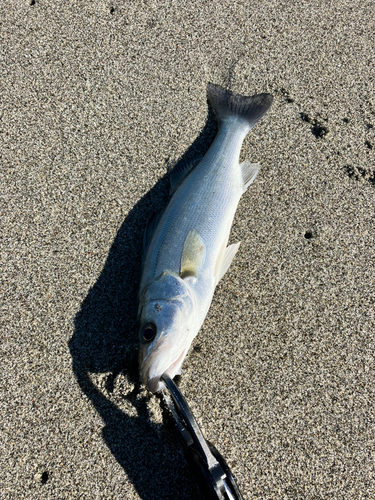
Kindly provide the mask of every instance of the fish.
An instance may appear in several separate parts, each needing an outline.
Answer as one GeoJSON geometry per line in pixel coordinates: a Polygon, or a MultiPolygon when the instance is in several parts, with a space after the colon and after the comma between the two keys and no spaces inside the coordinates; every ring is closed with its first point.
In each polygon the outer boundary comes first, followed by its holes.
{"type": "Polygon", "coordinates": [[[228,269],[239,248],[240,242],[228,245],[230,230],[240,198],[257,176],[259,165],[246,161],[239,163],[241,147],[247,134],[269,109],[273,101],[273,95],[266,93],[247,96],[232,93],[217,85],[209,83],[207,87],[207,98],[218,121],[218,132],[209,149],[203,158],[178,163],[170,173],[170,197],[166,208],[154,215],[148,223],[144,234],[142,268],[138,296],[139,356],[140,379],[153,394],[165,388],[160,376],[166,373],[172,378],[181,373],[181,367],[192,343],[201,328],[210,306],[216,286],[228,269]]]}

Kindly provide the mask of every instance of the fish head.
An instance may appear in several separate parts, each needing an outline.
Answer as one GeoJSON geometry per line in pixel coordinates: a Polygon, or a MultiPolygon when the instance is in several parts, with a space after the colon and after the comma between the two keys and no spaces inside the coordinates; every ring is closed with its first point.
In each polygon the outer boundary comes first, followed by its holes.
{"type": "Polygon", "coordinates": [[[139,362],[141,379],[151,392],[158,392],[164,388],[164,384],[160,379],[165,372],[172,378],[181,372],[181,366],[193,339],[197,332],[195,314],[197,304],[194,293],[186,282],[177,275],[166,272],[152,282],[140,299],[139,316],[140,327],[139,332],[139,362]]]}

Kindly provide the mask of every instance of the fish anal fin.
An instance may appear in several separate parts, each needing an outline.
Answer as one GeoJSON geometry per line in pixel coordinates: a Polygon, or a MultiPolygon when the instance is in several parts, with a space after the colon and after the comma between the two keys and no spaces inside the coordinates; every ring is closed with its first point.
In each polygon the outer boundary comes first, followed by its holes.
{"type": "Polygon", "coordinates": [[[220,267],[218,267],[216,278],[216,284],[219,282],[224,275],[228,269],[234,258],[239,248],[241,242],[238,242],[238,243],[230,245],[229,246],[225,248],[224,255],[222,256],[222,260],[220,264],[220,267]]]}
{"type": "Polygon", "coordinates": [[[250,185],[255,179],[259,171],[259,163],[251,163],[248,161],[244,161],[244,162],[240,164],[241,169],[242,173],[243,185],[243,192],[245,192],[250,185]]]}
{"type": "Polygon", "coordinates": [[[184,279],[188,277],[197,277],[198,271],[200,267],[204,260],[205,254],[205,246],[202,239],[195,230],[191,230],[188,234],[185,241],[181,258],[180,275],[181,278],[184,279]]]}

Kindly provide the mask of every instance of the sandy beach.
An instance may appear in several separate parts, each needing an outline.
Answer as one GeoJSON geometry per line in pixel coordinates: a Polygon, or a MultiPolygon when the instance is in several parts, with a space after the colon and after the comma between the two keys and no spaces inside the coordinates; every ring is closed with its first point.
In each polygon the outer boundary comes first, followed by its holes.
{"type": "Polygon", "coordinates": [[[168,168],[181,157],[192,158],[205,154],[218,128],[207,103],[206,86],[210,81],[247,96],[267,91],[275,96],[272,108],[246,138],[240,158],[261,163],[260,175],[240,200],[229,243],[242,242],[234,262],[217,288],[207,317],[183,366],[179,385],[204,432],[227,460],[245,500],[370,500],[375,498],[375,160],[375,30],[373,1],[197,1],[3,0],[0,5],[0,277],[1,331],[0,354],[0,499],[203,500],[184,458],[182,440],[160,399],[138,384],[136,304],[143,231],[149,217],[168,200],[168,168]]]}

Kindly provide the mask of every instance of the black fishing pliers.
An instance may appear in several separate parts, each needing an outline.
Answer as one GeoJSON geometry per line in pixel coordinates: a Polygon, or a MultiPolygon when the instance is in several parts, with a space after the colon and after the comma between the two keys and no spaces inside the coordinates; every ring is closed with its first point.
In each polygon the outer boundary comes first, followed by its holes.
{"type": "Polygon", "coordinates": [[[205,498],[213,500],[243,500],[241,494],[230,470],[224,459],[213,445],[205,439],[185,399],[172,379],[165,373],[161,378],[169,392],[163,388],[163,394],[164,400],[170,411],[174,419],[181,434],[187,445],[186,454],[187,459],[197,476],[205,493],[205,498]]]}

